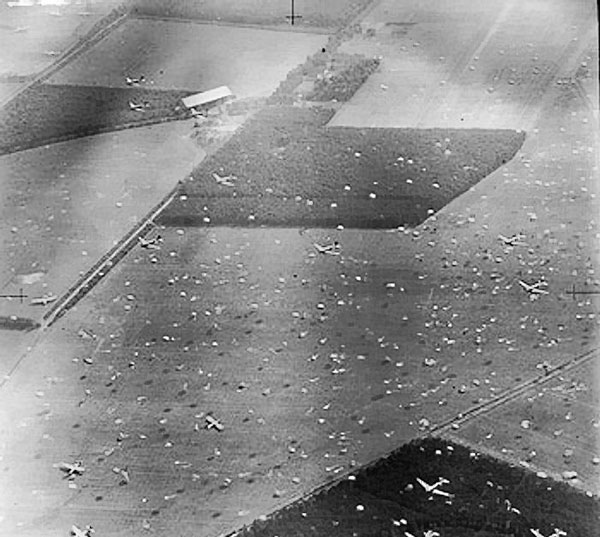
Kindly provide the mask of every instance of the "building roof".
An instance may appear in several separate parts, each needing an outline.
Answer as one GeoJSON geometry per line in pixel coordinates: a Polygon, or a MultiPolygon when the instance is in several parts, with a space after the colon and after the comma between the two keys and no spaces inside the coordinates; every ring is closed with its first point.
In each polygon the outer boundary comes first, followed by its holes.
{"type": "Polygon", "coordinates": [[[211,103],[224,98],[231,97],[233,94],[227,86],[221,86],[211,90],[191,95],[182,99],[183,104],[188,108],[199,106],[211,103]]]}

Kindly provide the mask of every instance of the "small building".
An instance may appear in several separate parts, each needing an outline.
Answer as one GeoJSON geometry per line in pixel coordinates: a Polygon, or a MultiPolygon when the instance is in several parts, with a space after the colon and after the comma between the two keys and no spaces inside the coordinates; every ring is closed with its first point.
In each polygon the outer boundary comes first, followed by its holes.
{"type": "Polygon", "coordinates": [[[205,111],[209,108],[222,104],[233,97],[233,94],[227,86],[222,86],[203,92],[191,95],[181,99],[184,106],[190,110],[198,112],[205,111]]]}

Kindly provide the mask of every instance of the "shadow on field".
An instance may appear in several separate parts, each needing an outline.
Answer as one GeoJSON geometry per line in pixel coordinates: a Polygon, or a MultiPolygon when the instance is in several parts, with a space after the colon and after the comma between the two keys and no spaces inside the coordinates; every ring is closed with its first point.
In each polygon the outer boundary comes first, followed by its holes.
{"type": "Polygon", "coordinates": [[[9,317],[4,316],[0,316],[0,330],[4,330],[27,331],[25,332],[31,331],[40,327],[40,324],[32,319],[26,318],[9,316],[9,317]]]}
{"type": "Polygon", "coordinates": [[[393,454],[347,480],[306,500],[299,501],[263,521],[257,521],[237,534],[242,537],[303,536],[393,536],[484,537],[503,536],[530,537],[535,529],[547,536],[559,529],[570,537],[596,536],[600,514],[600,504],[567,485],[540,478],[519,467],[513,467],[459,446],[435,438],[405,445],[393,454]]]}

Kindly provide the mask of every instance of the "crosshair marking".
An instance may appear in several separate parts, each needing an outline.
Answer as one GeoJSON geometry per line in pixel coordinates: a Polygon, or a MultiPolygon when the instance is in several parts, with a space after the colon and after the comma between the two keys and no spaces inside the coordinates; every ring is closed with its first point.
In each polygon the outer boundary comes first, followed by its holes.
{"type": "Polygon", "coordinates": [[[5,298],[10,299],[15,298],[19,298],[21,303],[23,303],[23,299],[28,297],[28,295],[24,295],[23,293],[23,289],[21,288],[19,292],[20,293],[15,295],[7,294],[0,294],[0,298],[5,298]]]}
{"type": "Polygon", "coordinates": [[[295,19],[298,19],[303,17],[300,15],[295,14],[295,1],[291,0],[291,15],[287,15],[286,18],[290,20],[291,24],[294,25],[295,19]]]}
{"type": "Polygon", "coordinates": [[[575,286],[573,283],[572,289],[566,292],[567,294],[572,296],[575,301],[576,295],[589,295],[600,294],[600,290],[596,291],[576,291],[575,286]]]}

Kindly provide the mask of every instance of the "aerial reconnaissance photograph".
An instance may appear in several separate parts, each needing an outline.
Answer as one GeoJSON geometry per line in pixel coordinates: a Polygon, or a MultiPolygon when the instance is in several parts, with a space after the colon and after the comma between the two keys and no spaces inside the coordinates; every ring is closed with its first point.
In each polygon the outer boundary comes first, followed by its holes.
{"type": "Polygon", "coordinates": [[[1,0],[0,7],[0,537],[600,537],[600,277],[598,9],[592,0],[1,0]]]}

